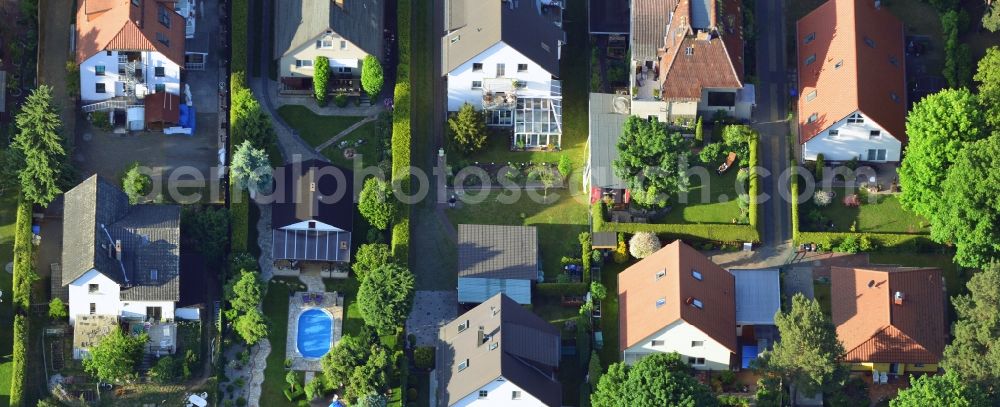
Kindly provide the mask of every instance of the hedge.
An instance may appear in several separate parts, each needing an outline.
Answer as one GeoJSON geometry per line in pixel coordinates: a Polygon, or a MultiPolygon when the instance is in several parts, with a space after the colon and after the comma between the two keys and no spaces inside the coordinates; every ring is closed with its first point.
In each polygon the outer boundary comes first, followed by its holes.
{"type": "Polygon", "coordinates": [[[578,283],[540,283],[536,284],[537,293],[542,296],[552,297],[571,296],[581,296],[586,294],[590,288],[590,282],[580,282],[578,283]]]}
{"type": "MultiPolygon", "coordinates": [[[[411,0],[399,0],[397,11],[397,29],[399,37],[398,47],[399,61],[397,68],[397,81],[394,91],[394,97],[392,123],[391,149],[392,159],[391,178],[395,187],[399,187],[404,194],[408,194],[410,190],[411,144],[411,132],[410,119],[411,109],[409,64],[410,60],[410,34],[411,0]]],[[[401,212],[399,221],[393,226],[390,246],[394,257],[402,264],[408,264],[409,246],[409,210],[401,212]]]]}
{"type": "Polygon", "coordinates": [[[748,214],[750,226],[755,228],[759,225],[758,197],[760,180],[757,172],[757,168],[759,164],[758,137],[756,134],[749,140],[749,164],[750,168],[749,179],[749,212],[748,214]]]}
{"type": "Polygon", "coordinates": [[[25,375],[28,334],[27,320],[25,316],[19,314],[14,317],[13,335],[12,372],[9,405],[11,407],[20,407],[25,406],[24,388],[26,384],[26,379],[25,375]]]}
{"type": "Polygon", "coordinates": [[[590,233],[586,232],[582,232],[578,235],[578,239],[581,245],[581,259],[583,270],[583,282],[591,282],[591,266],[592,238],[590,233]]]}
{"type": "Polygon", "coordinates": [[[851,237],[858,239],[866,238],[873,243],[875,250],[902,251],[909,252],[930,250],[938,246],[926,234],[905,234],[883,233],[851,232],[811,232],[799,231],[795,243],[814,243],[818,245],[820,250],[829,251],[835,248],[845,239],[851,237]]]}
{"type": "Polygon", "coordinates": [[[21,198],[16,209],[16,218],[14,234],[14,267],[12,279],[13,301],[16,306],[26,310],[30,307],[31,287],[32,283],[38,279],[32,261],[32,239],[33,235],[31,230],[32,214],[32,204],[26,200],[21,198]]]}
{"type": "Polygon", "coordinates": [[[231,72],[242,71],[246,70],[248,62],[247,54],[248,24],[249,13],[248,6],[248,0],[234,0],[232,3],[232,27],[231,38],[232,42],[231,59],[231,72]]]}
{"type": "Polygon", "coordinates": [[[236,253],[248,252],[249,214],[249,195],[237,187],[233,187],[232,193],[237,194],[241,198],[237,200],[235,198],[230,205],[231,227],[231,252],[236,253]]]}
{"type": "MultiPolygon", "coordinates": [[[[314,96],[319,106],[326,106],[329,98],[328,86],[330,74],[330,66],[329,59],[324,56],[318,56],[314,61],[313,72],[314,96]]],[[[344,107],[342,106],[338,103],[338,107],[344,107]]]]}
{"type": "Polygon", "coordinates": [[[747,225],[709,224],[657,224],[635,223],[620,223],[610,222],[605,224],[601,231],[606,231],[633,234],[637,232],[650,232],[670,238],[708,241],[725,243],[738,242],[760,242],[760,234],[754,227],[747,225]]]}
{"type": "Polygon", "coordinates": [[[790,161],[790,197],[792,232],[793,241],[797,241],[799,233],[799,187],[798,164],[794,158],[790,161]]]}
{"type": "Polygon", "coordinates": [[[604,229],[605,222],[604,213],[604,202],[600,200],[591,206],[592,231],[600,231],[604,229]]]}

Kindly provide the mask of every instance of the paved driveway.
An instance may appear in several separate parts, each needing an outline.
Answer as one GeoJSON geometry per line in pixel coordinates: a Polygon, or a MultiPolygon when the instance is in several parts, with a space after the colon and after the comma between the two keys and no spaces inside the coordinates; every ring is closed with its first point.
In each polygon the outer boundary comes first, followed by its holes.
{"type": "Polygon", "coordinates": [[[416,335],[418,346],[431,346],[435,345],[440,327],[456,318],[458,309],[457,296],[457,290],[447,291],[416,291],[412,310],[406,324],[406,332],[416,335]]]}

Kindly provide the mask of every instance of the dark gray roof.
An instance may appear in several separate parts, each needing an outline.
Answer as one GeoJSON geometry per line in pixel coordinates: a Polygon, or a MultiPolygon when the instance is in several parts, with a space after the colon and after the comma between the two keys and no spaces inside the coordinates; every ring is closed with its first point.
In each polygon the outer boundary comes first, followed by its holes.
{"type": "Polygon", "coordinates": [[[617,144],[624,124],[628,116],[628,97],[601,93],[591,93],[589,99],[590,105],[589,109],[590,155],[589,163],[590,183],[591,187],[615,189],[626,189],[626,183],[613,173],[612,163],[618,156],[617,144]],[[616,99],[618,99],[618,106],[616,111],[616,99]]]}
{"type": "Polygon", "coordinates": [[[66,193],[63,228],[62,285],[66,286],[93,268],[123,286],[121,300],[174,301],[179,300],[180,207],[175,205],[129,205],[127,197],[118,187],[94,175],[66,193]],[[120,261],[112,254],[116,241],[121,241],[120,261]]]}
{"type": "Polygon", "coordinates": [[[458,228],[458,253],[459,277],[537,280],[538,274],[538,250],[537,233],[535,227],[522,226],[476,225],[461,224],[458,228]]]}
{"type": "Polygon", "coordinates": [[[277,168],[274,173],[275,188],[273,197],[276,201],[272,205],[272,227],[276,229],[305,221],[316,220],[348,232],[352,231],[354,209],[353,172],[342,169],[326,162],[314,159],[300,162],[294,162],[277,168]]]}
{"type": "Polygon", "coordinates": [[[596,249],[599,248],[616,248],[618,244],[617,241],[617,236],[615,232],[594,232],[592,240],[592,247],[596,249]]]}
{"type": "Polygon", "coordinates": [[[629,8],[629,0],[589,0],[589,29],[590,33],[611,34],[628,34],[630,17],[629,8]]]}
{"type": "Polygon", "coordinates": [[[555,372],[559,365],[560,351],[560,334],[558,329],[501,293],[491,298],[442,327],[439,332],[438,359],[440,405],[451,405],[485,385],[501,377],[513,383],[548,406],[561,406],[561,386],[556,377],[555,372]],[[469,366],[458,372],[458,365],[467,360],[469,366]],[[488,339],[480,342],[480,327],[488,339]],[[458,326],[467,323],[467,328],[459,333],[458,326]],[[497,347],[490,349],[492,343],[497,347]]]}
{"type": "Polygon", "coordinates": [[[678,0],[633,0],[632,6],[631,35],[631,52],[633,60],[644,61],[650,61],[657,59],[657,49],[664,47],[664,39],[666,35],[671,13],[675,10],[678,0]]]}
{"type": "Polygon", "coordinates": [[[502,42],[518,51],[553,75],[559,76],[559,43],[564,40],[564,32],[541,10],[539,1],[525,0],[502,1],[498,0],[446,0],[445,11],[445,35],[443,41],[445,73],[449,72],[498,43],[502,42]],[[453,37],[458,39],[452,42],[453,37]]]}
{"type": "Polygon", "coordinates": [[[296,1],[282,1],[276,9],[275,18],[274,57],[279,58],[292,50],[312,41],[319,35],[329,29],[356,45],[367,53],[379,58],[382,54],[384,7],[384,0],[343,0],[343,8],[333,0],[298,0],[296,1]]]}

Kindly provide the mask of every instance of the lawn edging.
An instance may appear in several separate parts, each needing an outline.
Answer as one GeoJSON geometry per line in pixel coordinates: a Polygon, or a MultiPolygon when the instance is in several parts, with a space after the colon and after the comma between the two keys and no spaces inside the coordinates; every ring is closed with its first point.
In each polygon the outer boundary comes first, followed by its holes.
{"type": "MultiPolygon", "coordinates": [[[[410,32],[411,0],[399,0],[397,10],[398,52],[399,62],[397,66],[397,82],[394,89],[391,144],[392,158],[392,169],[391,180],[395,188],[400,188],[404,194],[408,194],[411,186],[410,170],[411,166],[411,124],[410,71],[409,67],[410,61],[411,36],[410,32]]],[[[408,207],[400,213],[400,217],[392,228],[390,248],[394,257],[402,264],[408,264],[409,254],[409,228],[410,208],[408,207]]]]}

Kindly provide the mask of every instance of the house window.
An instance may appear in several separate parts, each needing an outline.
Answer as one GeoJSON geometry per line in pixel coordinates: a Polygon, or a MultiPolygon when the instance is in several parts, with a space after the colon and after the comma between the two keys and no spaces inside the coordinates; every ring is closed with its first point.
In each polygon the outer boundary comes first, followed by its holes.
{"type": "Polygon", "coordinates": [[[898,60],[894,55],[890,55],[889,58],[889,62],[894,66],[898,66],[898,60]]]}
{"type": "Polygon", "coordinates": [[[106,67],[103,65],[99,65],[95,67],[95,71],[97,76],[105,76],[106,71],[106,67]]]}
{"type": "Polygon", "coordinates": [[[505,64],[499,62],[496,66],[496,77],[504,77],[505,75],[505,64]]]}
{"type": "Polygon", "coordinates": [[[343,74],[349,74],[353,72],[351,67],[337,67],[337,72],[343,74]]]}
{"type": "Polygon", "coordinates": [[[659,271],[656,274],[656,279],[657,281],[663,278],[666,274],[666,269],[659,271]]]}
{"type": "Polygon", "coordinates": [[[157,40],[167,46],[169,46],[169,39],[165,34],[158,32],[157,31],[156,36],[157,40]]]}
{"type": "Polygon", "coordinates": [[[139,6],[140,4],[140,0],[131,0],[131,3],[136,6],[139,6]]]}
{"type": "Polygon", "coordinates": [[[517,67],[518,72],[526,72],[528,69],[528,65],[526,64],[518,64],[517,67]]]}
{"type": "Polygon", "coordinates": [[[835,65],[835,69],[838,69],[843,66],[844,61],[841,58],[835,65]]]}
{"type": "Polygon", "coordinates": [[[450,43],[453,44],[457,43],[460,39],[460,35],[456,35],[456,36],[450,38],[450,43]]]}
{"type": "Polygon", "coordinates": [[[466,330],[470,326],[470,322],[467,320],[463,323],[461,323],[458,327],[458,332],[460,333],[466,330]]]}
{"type": "Polygon", "coordinates": [[[818,120],[818,114],[816,113],[814,113],[810,115],[807,120],[807,123],[812,123],[818,120]]]}
{"type": "Polygon", "coordinates": [[[473,71],[475,72],[482,71],[483,65],[482,63],[473,63],[472,68],[473,71]]]}
{"type": "Polygon", "coordinates": [[[691,365],[699,366],[705,364],[705,358],[701,357],[688,357],[688,363],[691,365]]]}
{"type": "Polygon", "coordinates": [[[469,359],[465,359],[465,360],[461,362],[458,366],[458,371],[462,371],[466,369],[469,365],[469,359]]]}
{"type": "Polygon", "coordinates": [[[692,47],[686,47],[685,50],[685,55],[690,56],[694,54],[694,48],[692,47]]]}
{"type": "Polygon", "coordinates": [[[864,123],[864,119],[859,113],[855,113],[848,117],[847,122],[849,124],[862,124],[864,123]]]}
{"type": "Polygon", "coordinates": [[[471,89],[482,89],[482,81],[472,81],[471,89]]]}
{"type": "Polygon", "coordinates": [[[817,91],[815,90],[812,91],[806,95],[806,102],[811,101],[815,99],[817,95],[817,91]]]}
{"type": "Polygon", "coordinates": [[[498,348],[498,342],[494,342],[489,345],[489,350],[494,350],[498,348]]]}
{"type": "Polygon", "coordinates": [[[334,43],[332,39],[324,39],[322,40],[318,40],[316,43],[316,47],[322,49],[331,49],[334,47],[334,43]]]}
{"type": "Polygon", "coordinates": [[[870,133],[870,138],[877,138],[881,136],[881,131],[879,130],[871,130],[870,133]]]}
{"type": "Polygon", "coordinates": [[[88,287],[88,293],[92,293],[91,294],[100,292],[99,291],[99,285],[97,284],[89,284],[88,287]]]}
{"type": "Polygon", "coordinates": [[[108,56],[112,56],[113,55],[113,51],[106,51],[106,55],[108,56]]]}
{"type": "Polygon", "coordinates": [[[89,313],[92,315],[96,314],[96,303],[89,303],[89,313]]]}
{"type": "Polygon", "coordinates": [[[95,85],[95,89],[96,93],[102,93],[100,94],[106,93],[105,83],[96,83],[95,85]]]}
{"type": "Polygon", "coordinates": [[[865,44],[871,48],[875,48],[875,44],[874,40],[869,37],[865,36],[864,39],[865,44]]]}
{"type": "Polygon", "coordinates": [[[815,40],[816,36],[816,33],[814,32],[807,34],[804,39],[804,44],[808,44],[815,40]]]}
{"type": "Polygon", "coordinates": [[[665,297],[660,297],[662,298],[657,299],[656,304],[656,308],[659,308],[665,305],[665,297]]]}
{"type": "Polygon", "coordinates": [[[703,280],[703,276],[700,272],[696,270],[692,270],[691,273],[692,277],[699,281],[703,280]]]}
{"type": "Polygon", "coordinates": [[[163,67],[155,67],[154,70],[154,75],[157,77],[164,77],[165,75],[165,68],[163,67]]]}
{"type": "Polygon", "coordinates": [[[159,22],[167,28],[170,28],[171,20],[167,10],[163,4],[158,4],[158,18],[159,22]]]}
{"type": "Polygon", "coordinates": [[[296,60],[296,67],[310,68],[313,67],[313,61],[311,60],[296,60]]]}
{"type": "Polygon", "coordinates": [[[886,157],[886,149],[868,149],[867,154],[867,161],[885,161],[886,157]]]}
{"type": "Polygon", "coordinates": [[[478,393],[478,397],[481,399],[489,397],[488,396],[488,391],[486,390],[480,390],[478,393]]]}
{"type": "Polygon", "coordinates": [[[165,92],[165,84],[161,84],[163,83],[159,84],[155,84],[154,88],[154,92],[158,93],[159,92],[165,92]]]}
{"type": "Polygon", "coordinates": [[[651,346],[655,347],[660,346],[664,346],[665,342],[662,340],[655,340],[651,341],[651,346]]]}
{"type": "Polygon", "coordinates": [[[809,65],[815,62],[816,58],[816,54],[812,54],[805,59],[805,65],[809,65]]]}
{"type": "Polygon", "coordinates": [[[347,44],[345,40],[341,40],[340,43],[340,49],[342,50],[347,48],[347,44]]]}
{"type": "Polygon", "coordinates": [[[731,107],[735,106],[736,102],[736,92],[718,92],[708,91],[707,94],[707,100],[708,106],[714,106],[731,107]]]}
{"type": "Polygon", "coordinates": [[[691,305],[699,309],[703,309],[703,304],[701,300],[697,299],[693,299],[691,305]]]}
{"type": "Polygon", "coordinates": [[[704,341],[691,341],[691,347],[700,347],[704,346],[704,341]]]}
{"type": "Polygon", "coordinates": [[[522,396],[522,392],[516,390],[511,392],[511,399],[514,400],[520,400],[522,396]]]}
{"type": "Polygon", "coordinates": [[[316,227],[316,222],[314,221],[309,221],[308,224],[308,228],[311,229],[315,229],[316,227]]]}
{"type": "Polygon", "coordinates": [[[151,269],[150,272],[150,277],[151,281],[155,282],[158,281],[158,270],[156,269],[151,269]]]}
{"type": "Polygon", "coordinates": [[[828,136],[832,138],[834,138],[838,136],[839,134],[839,130],[829,130],[828,132],[828,136]]]}

